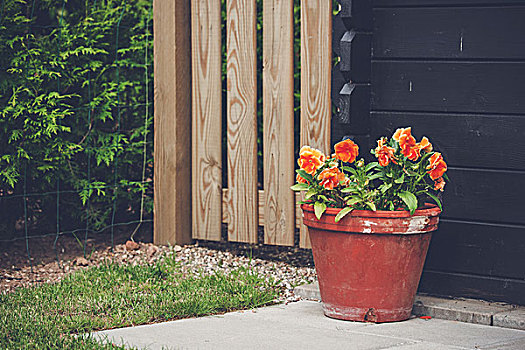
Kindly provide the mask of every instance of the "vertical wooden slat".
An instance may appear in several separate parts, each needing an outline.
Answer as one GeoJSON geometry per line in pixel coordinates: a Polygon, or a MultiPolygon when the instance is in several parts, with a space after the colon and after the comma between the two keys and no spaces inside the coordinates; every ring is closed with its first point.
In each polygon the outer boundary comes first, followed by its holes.
{"type": "MultiPolygon", "coordinates": [[[[301,0],[301,138],[301,146],[306,144],[319,149],[329,155],[330,151],[330,132],[331,110],[330,90],[331,82],[331,69],[332,1],[320,0],[301,0]]],[[[310,247],[309,238],[304,224],[301,228],[300,246],[304,248],[310,247]]]]}
{"type": "Polygon", "coordinates": [[[192,195],[193,239],[220,240],[221,236],[222,206],[222,120],[221,43],[221,0],[191,0],[192,20],[192,162],[192,195]]]}
{"type": "Polygon", "coordinates": [[[263,0],[263,123],[264,191],[265,195],[264,202],[265,233],[264,240],[265,244],[288,245],[293,246],[295,226],[294,195],[290,188],[294,181],[294,124],[293,101],[293,1],[283,0],[263,0]]]}
{"type": "Polygon", "coordinates": [[[155,109],[154,120],[154,154],[155,158],[154,173],[154,243],[159,244],[183,244],[191,242],[191,174],[190,168],[191,156],[189,150],[191,146],[191,93],[188,87],[191,83],[190,64],[191,59],[190,36],[190,4],[188,0],[153,0],[154,24],[154,105],[155,109]]]}
{"type": "Polygon", "coordinates": [[[258,222],[257,163],[257,133],[256,100],[256,8],[255,0],[227,0],[227,101],[228,153],[228,214],[230,219],[228,223],[228,240],[233,241],[256,243],[257,239],[258,222]]]}

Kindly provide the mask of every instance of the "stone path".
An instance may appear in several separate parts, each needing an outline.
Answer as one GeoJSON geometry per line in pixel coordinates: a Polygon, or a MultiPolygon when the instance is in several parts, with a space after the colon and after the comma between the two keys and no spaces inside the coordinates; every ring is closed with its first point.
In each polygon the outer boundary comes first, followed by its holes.
{"type": "Polygon", "coordinates": [[[301,301],[284,305],[278,305],[251,311],[229,313],[224,315],[182,320],[150,325],[104,331],[94,334],[98,339],[145,349],[331,349],[345,349],[368,350],[376,349],[419,350],[474,349],[483,350],[495,349],[502,350],[525,350],[525,331],[505,328],[438,319],[427,320],[415,318],[403,322],[376,324],[341,321],[328,318],[323,315],[321,304],[314,301],[301,301]]]}

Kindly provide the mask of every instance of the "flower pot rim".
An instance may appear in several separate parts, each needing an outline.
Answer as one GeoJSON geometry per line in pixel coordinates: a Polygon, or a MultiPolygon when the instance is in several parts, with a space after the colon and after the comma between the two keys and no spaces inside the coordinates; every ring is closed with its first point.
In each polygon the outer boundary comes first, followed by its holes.
{"type": "MultiPolygon", "coordinates": [[[[427,217],[439,216],[441,213],[441,209],[437,205],[429,203],[425,203],[425,208],[417,209],[412,216],[408,210],[401,210],[389,211],[379,210],[375,211],[369,210],[354,210],[346,215],[348,216],[359,217],[382,218],[406,218],[416,216],[429,216],[427,217]]],[[[336,216],[343,208],[327,208],[323,215],[336,216]]],[[[301,204],[301,210],[307,211],[314,212],[314,208],[312,204],[301,204]]]]}

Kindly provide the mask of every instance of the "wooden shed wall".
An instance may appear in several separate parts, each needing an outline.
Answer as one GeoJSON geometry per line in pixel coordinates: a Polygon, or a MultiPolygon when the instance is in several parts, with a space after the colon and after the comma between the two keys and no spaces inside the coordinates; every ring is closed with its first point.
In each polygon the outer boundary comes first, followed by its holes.
{"type": "Polygon", "coordinates": [[[361,2],[360,8],[350,1],[341,1],[342,11],[334,18],[334,51],[342,57],[333,72],[334,99],[336,110],[333,120],[333,143],[345,135],[355,137],[364,149],[369,148],[378,136],[389,135],[399,127],[412,126],[416,139],[427,135],[448,161],[451,181],[446,187],[441,227],[432,240],[419,291],[437,295],[471,297],[525,304],[525,185],[525,30],[525,1],[467,0],[376,0],[361,2]]]}

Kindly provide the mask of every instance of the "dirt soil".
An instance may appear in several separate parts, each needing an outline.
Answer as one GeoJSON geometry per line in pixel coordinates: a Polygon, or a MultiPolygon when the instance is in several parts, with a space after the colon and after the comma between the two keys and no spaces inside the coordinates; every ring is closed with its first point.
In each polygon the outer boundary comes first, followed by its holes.
{"type": "MultiPolygon", "coordinates": [[[[76,270],[98,265],[107,260],[122,264],[132,264],[151,263],[160,257],[162,251],[166,251],[169,247],[158,247],[152,244],[152,229],[151,224],[143,227],[135,236],[136,245],[130,243],[126,244],[135,227],[120,227],[115,230],[114,243],[114,250],[111,245],[111,237],[109,233],[92,234],[88,238],[86,245],[86,256],[82,247],[84,235],[75,237],[71,235],[60,236],[54,249],[55,236],[50,236],[29,239],[30,260],[28,256],[25,239],[8,242],[0,242],[0,293],[10,292],[19,287],[24,287],[56,282],[60,280],[66,275],[76,270]]],[[[250,244],[202,241],[197,241],[194,246],[200,246],[215,250],[228,252],[236,256],[242,256],[282,262],[299,267],[313,267],[313,258],[310,250],[288,247],[268,246],[261,244],[250,244]]]]}

